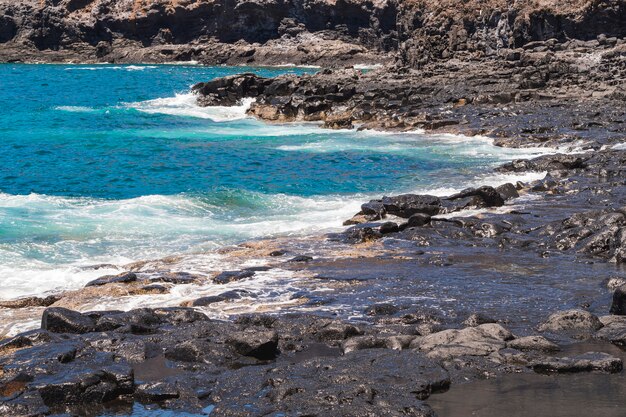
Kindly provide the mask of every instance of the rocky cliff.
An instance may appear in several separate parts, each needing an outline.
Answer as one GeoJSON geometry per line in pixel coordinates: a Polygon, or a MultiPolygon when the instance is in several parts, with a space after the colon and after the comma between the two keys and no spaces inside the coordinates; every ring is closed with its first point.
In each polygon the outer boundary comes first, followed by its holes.
{"type": "Polygon", "coordinates": [[[460,58],[469,59],[501,55],[503,51],[521,47],[531,42],[553,39],[559,43],[575,40],[599,40],[611,42],[626,35],[626,2],[622,0],[534,0],[513,2],[505,0],[438,1],[412,0],[28,0],[24,1],[0,0],[0,60],[153,62],[196,60],[210,64],[222,63],[235,64],[245,63],[268,64],[286,63],[331,65],[338,66],[357,63],[391,62],[419,66],[434,59],[460,58]]]}
{"type": "Polygon", "coordinates": [[[552,40],[557,43],[597,40],[614,42],[614,38],[626,37],[626,0],[536,0],[524,1],[492,0],[459,2],[454,0],[429,1],[419,0],[399,1],[398,26],[398,40],[400,57],[407,65],[418,66],[434,59],[446,59],[452,57],[475,59],[487,56],[506,55],[502,51],[524,47],[532,42],[552,40]]]}
{"type": "Polygon", "coordinates": [[[0,0],[0,42],[4,43],[0,57],[6,60],[19,59],[105,61],[155,61],[198,60],[208,63],[330,63],[337,59],[348,62],[381,60],[387,53],[396,49],[396,22],[397,12],[395,3],[385,0],[149,0],[31,0],[17,3],[11,0],[0,0]]]}

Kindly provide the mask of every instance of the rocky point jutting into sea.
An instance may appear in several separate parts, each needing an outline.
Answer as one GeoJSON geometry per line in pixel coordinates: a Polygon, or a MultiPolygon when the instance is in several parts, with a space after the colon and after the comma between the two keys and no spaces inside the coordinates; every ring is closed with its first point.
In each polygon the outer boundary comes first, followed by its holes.
{"type": "Polygon", "coordinates": [[[223,247],[213,253],[229,260],[230,269],[200,274],[188,267],[197,253],[140,261],[89,282],[85,288],[0,302],[0,313],[12,321],[41,321],[40,327],[0,340],[0,414],[14,416],[65,415],[147,415],[162,408],[186,415],[237,416],[329,416],[584,415],[619,416],[624,414],[623,350],[626,339],[626,2],[617,0],[525,1],[332,1],[74,0],[13,2],[0,0],[0,60],[15,62],[144,62],[197,61],[204,64],[310,64],[323,66],[317,73],[267,77],[245,73],[199,82],[192,89],[199,107],[250,105],[246,114],[268,123],[319,122],[324,128],[408,132],[419,130],[460,140],[491,138],[496,147],[541,149],[543,155],[504,163],[454,193],[385,195],[364,202],[340,231],[312,236],[274,236],[223,247]],[[299,290],[271,306],[245,284],[255,277],[274,292],[297,281],[299,290]],[[211,293],[185,292],[178,306],[159,305],[161,295],[209,285],[211,293]],[[135,308],[126,311],[101,308],[127,296],[141,297],[135,308]],[[529,401],[517,401],[523,389],[515,380],[528,382],[534,390],[529,401]],[[501,380],[514,387],[488,397],[501,380]],[[382,64],[365,72],[357,64],[382,64]]]}

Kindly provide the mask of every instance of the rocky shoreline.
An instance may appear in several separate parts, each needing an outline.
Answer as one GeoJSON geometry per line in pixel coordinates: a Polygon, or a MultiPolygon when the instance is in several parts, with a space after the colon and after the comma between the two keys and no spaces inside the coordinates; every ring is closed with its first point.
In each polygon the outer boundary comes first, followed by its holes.
{"type": "MultiPolygon", "coordinates": [[[[499,171],[547,170],[548,176],[534,182],[470,189],[445,198],[415,195],[386,197],[363,204],[362,211],[346,223],[355,224],[340,234],[326,237],[337,244],[354,248],[354,254],[318,252],[291,257],[288,240],[279,248],[261,243],[257,246],[270,258],[282,259],[280,268],[308,270],[320,280],[345,282],[332,296],[340,297],[341,292],[357,294],[374,281],[362,275],[372,271],[377,280],[380,266],[393,274],[407,274],[400,266],[409,261],[416,269],[405,278],[410,282],[425,279],[430,268],[438,275],[471,263],[461,257],[492,253],[506,270],[513,265],[548,262],[557,266],[559,279],[566,267],[574,277],[580,267],[586,273],[591,265],[602,264],[601,275],[590,278],[596,297],[573,297],[567,310],[523,311],[530,319],[521,319],[514,303],[497,306],[489,311],[467,311],[458,298],[450,315],[419,303],[379,302],[360,307],[361,298],[354,298],[354,307],[363,309],[360,319],[346,319],[336,312],[290,312],[240,315],[225,321],[207,318],[201,306],[228,303],[229,294],[195,299],[189,307],[145,308],[128,311],[78,312],[61,307],[64,297],[17,302],[3,307],[22,308],[34,305],[52,305],[44,310],[40,328],[0,342],[1,412],[11,415],[45,415],[57,413],[99,415],[107,410],[130,413],[137,402],[200,415],[262,415],[280,412],[290,415],[400,415],[433,416],[427,398],[456,384],[507,374],[603,372],[608,374],[622,372],[622,358],[596,350],[565,356],[558,351],[582,340],[598,340],[625,347],[626,278],[621,273],[626,256],[624,175],[626,151],[615,148],[578,154],[548,155],[531,160],[519,160],[500,167],[499,171]],[[524,210],[497,211],[523,194],[539,196],[524,203],[524,210]],[[463,216],[478,208],[478,215],[463,216]],[[613,292],[609,315],[609,296],[613,292]]],[[[98,279],[87,285],[103,294],[138,284],[143,291],[163,291],[166,279],[145,281],[132,272],[98,279]]],[[[243,282],[264,268],[224,272],[211,278],[215,284],[243,282]]],[[[495,258],[482,264],[460,278],[470,280],[494,267],[495,258]]],[[[169,276],[170,282],[203,279],[181,273],[169,276]]],[[[309,305],[322,306],[332,300],[307,300],[309,305]]],[[[540,284],[549,283],[549,274],[538,274],[540,284]]],[[[497,293],[486,295],[501,302],[497,293]]]]}
{"type": "Polygon", "coordinates": [[[507,163],[493,174],[534,174],[541,180],[474,187],[449,196],[414,195],[386,196],[364,203],[343,232],[320,237],[264,240],[222,250],[238,267],[205,276],[182,270],[179,257],[126,265],[119,275],[101,277],[76,292],[2,302],[0,309],[20,321],[42,316],[40,328],[0,340],[0,414],[15,416],[64,414],[94,416],[109,412],[132,413],[136,404],[210,416],[307,415],[379,416],[435,416],[428,397],[465,383],[515,374],[621,373],[624,360],[605,346],[626,347],[626,31],[624,2],[568,2],[560,8],[549,5],[510,6],[498,1],[456,7],[446,2],[326,2],[86,1],[64,0],[57,2],[0,2],[0,61],[162,62],[195,60],[207,64],[251,64],[305,63],[334,67],[313,75],[261,78],[249,73],[196,84],[199,106],[232,106],[249,97],[256,99],[247,113],[267,122],[318,122],[331,129],[416,130],[492,137],[498,147],[557,147],[559,153],[507,163]],[[139,294],[148,298],[200,283],[224,287],[224,291],[190,297],[178,306],[140,308],[129,311],[91,311],[101,301],[139,294]],[[285,277],[297,276],[306,291],[291,293],[281,306],[265,306],[245,285],[247,279],[266,274],[279,294],[285,277]],[[599,341],[600,349],[564,354],[582,341],[599,341]],[[368,72],[344,67],[364,62],[386,64],[384,68],[368,72]],[[242,300],[259,306],[253,314],[227,308],[242,300]]]}

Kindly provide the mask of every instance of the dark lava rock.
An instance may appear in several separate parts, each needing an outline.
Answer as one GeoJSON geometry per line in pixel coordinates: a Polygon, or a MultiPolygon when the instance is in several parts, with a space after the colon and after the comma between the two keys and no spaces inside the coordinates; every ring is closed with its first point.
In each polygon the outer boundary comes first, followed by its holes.
{"type": "Polygon", "coordinates": [[[12,338],[6,339],[0,341],[0,354],[16,349],[20,349],[28,347],[37,346],[49,342],[54,339],[54,335],[44,330],[37,329],[20,334],[12,338]]]}
{"type": "Polygon", "coordinates": [[[384,234],[395,233],[399,231],[399,227],[397,223],[393,222],[385,222],[380,226],[379,230],[381,234],[384,234]]]}
{"type": "Polygon", "coordinates": [[[371,202],[365,203],[361,206],[361,210],[364,215],[376,215],[382,218],[386,215],[386,210],[384,204],[380,201],[372,200],[371,202]]]}
{"type": "Polygon", "coordinates": [[[368,307],[365,311],[366,314],[370,316],[393,315],[400,311],[400,308],[394,305],[386,303],[382,303],[380,304],[375,304],[368,307]]]}
{"type": "Polygon", "coordinates": [[[314,259],[312,257],[304,255],[298,255],[288,260],[287,262],[295,263],[304,262],[308,262],[314,259]]]}
{"type": "Polygon", "coordinates": [[[621,359],[612,356],[606,353],[594,352],[589,352],[584,354],[573,357],[550,357],[540,359],[533,363],[532,367],[535,372],[542,373],[570,373],[581,372],[598,371],[610,373],[616,373],[621,371],[623,366],[621,359]]]}
{"type": "Polygon", "coordinates": [[[395,416],[434,417],[432,410],[420,401],[428,397],[431,393],[446,390],[450,384],[448,373],[438,364],[415,352],[369,349],[350,353],[340,357],[320,357],[278,368],[268,369],[264,378],[258,378],[258,373],[253,373],[250,366],[220,376],[211,395],[216,403],[215,412],[219,415],[238,415],[252,406],[254,410],[267,410],[288,415],[359,416],[395,416]],[[262,396],[257,395],[264,387],[266,394],[262,396]]]}
{"type": "Polygon", "coordinates": [[[270,252],[269,256],[276,257],[284,256],[288,252],[284,250],[278,250],[270,252]]]}
{"type": "Polygon", "coordinates": [[[369,242],[382,238],[382,234],[380,231],[376,230],[371,227],[360,227],[356,226],[349,229],[344,232],[345,240],[346,242],[355,244],[369,242]]]}
{"type": "Polygon", "coordinates": [[[179,398],[180,394],[179,390],[173,384],[159,381],[159,382],[144,383],[137,386],[134,395],[137,400],[150,403],[157,402],[161,402],[170,399],[179,398]]]}
{"type": "Polygon", "coordinates": [[[227,271],[223,272],[216,276],[213,280],[216,284],[226,284],[231,282],[238,281],[244,279],[249,278],[255,275],[254,271],[243,270],[245,271],[227,271]]]}
{"type": "Polygon", "coordinates": [[[203,106],[233,106],[239,103],[242,98],[249,97],[256,97],[263,91],[264,85],[264,80],[256,75],[251,73],[244,73],[215,79],[208,82],[196,84],[192,89],[195,92],[199,93],[198,102],[203,106]]]}
{"type": "Polygon", "coordinates": [[[169,289],[165,286],[157,284],[152,284],[144,286],[141,289],[142,292],[148,293],[161,294],[168,293],[169,289]]]}
{"type": "Polygon", "coordinates": [[[254,267],[249,267],[242,269],[245,271],[259,272],[263,272],[268,271],[272,269],[272,267],[266,266],[252,266],[254,267]]]}
{"type": "Polygon", "coordinates": [[[503,200],[507,200],[519,197],[519,194],[517,189],[514,184],[509,183],[507,183],[497,187],[496,190],[499,193],[503,200]]]}
{"type": "Polygon", "coordinates": [[[431,216],[427,214],[422,213],[418,213],[413,215],[407,220],[406,227],[421,227],[430,223],[431,221],[431,216]]]}
{"type": "Polygon", "coordinates": [[[489,207],[498,207],[504,205],[504,200],[502,196],[492,187],[488,186],[484,186],[475,189],[473,188],[469,188],[447,198],[449,200],[455,201],[453,200],[465,199],[469,197],[479,197],[483,202],[482,206],[489,207]]]}
{"type": "Polygon", "coordinates": [[[197,275],[186,272],[167,272],[160,275],[151,279],[151,281],[162,282],[170,283],[179,285],[184,284],[190,284],[202,278],[202,276],[197,275]]]}
{"type": "Polygon", "coordinates": [[[218,295],[214,296],[208,296],[199,298],[195,300],[191,303],[191,306],[196,307],[205,306],[216,303],[221,302],[226,300],[226,298],[218,295]]]}
{"type": "Polygon", "coordinates": [[[100,286],[108,284],[117,283],[128,283],[137,281],[137,277],[135,273],[131,272],[128,272],[117,275],[110,275],[101,277],[96,279],[89,282],[85,285],[86,287],[95,286],[100,286]]]}
{"type": "Polygon", "coordinates": [[[362,330],[352,324],[344,323],[340,321],[332,321],[323,324],[315,331],[314,336],[317,341],[324,342],[331,342],[342,341],[348,338],[364,334],[362,330]]]}
{"type": "Polygon", "coordinates": [[[278,334],[274,331],[257,331],[249,329],[230,336],[226,341],[236,352],[244,356],[248,356],[256,358],[260,360],[267,360],[274,359],[278,353],[278,334]]]}
{"type": "Polygon", "coordinates": [[[404,218],[408,218],[415,214],[420,213],[431,215],[437,215],[440,211],[441,201],[439,197],[428,195],[424,195],[406,194],[392,197],[383,197],[382,202],[383,206],[387,213],[395,215],[404,218]]]}
{"type": "Polygon", "coordinates": [[[55,333],[74,333],[81,334],[91,332],[95,330],[95,322],[90,317],[79,312],[59,307],[46,308],[42,316],[41,328],[55,333]]]}
{"type": "Polygon", "coordinates": [[[612,303],[610,309],[610,313],[616,315],[626,315],[626,286],[621,286],[615,290],[613,294],[612,303]]]}

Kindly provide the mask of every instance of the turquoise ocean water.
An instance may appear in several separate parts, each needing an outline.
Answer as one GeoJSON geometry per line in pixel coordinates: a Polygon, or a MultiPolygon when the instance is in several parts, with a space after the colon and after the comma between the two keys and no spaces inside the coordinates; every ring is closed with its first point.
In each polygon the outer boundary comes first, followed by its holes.
{"type": "Polygon", "coordinates": [[[93,277],[80,267],[100,263],[122,263],[174,254],[204,251],[258,237],[312,233],[342,225],[369,197],[409,191],[445,192],[478,182],[488,166],[529,153],[496,148],[486,139],[412,133],[397,134],[324,130],[313,124],[269,125],[244,117],[248,102],[232,108],[198,108],[189,86],[201,81],[250,70],[265,76],[316,71],[312,69],[177,66],[53,65],[6,65],[0,65],[0,272],[0,300],[80,286],[93,277]]]}

